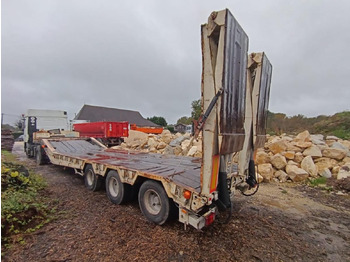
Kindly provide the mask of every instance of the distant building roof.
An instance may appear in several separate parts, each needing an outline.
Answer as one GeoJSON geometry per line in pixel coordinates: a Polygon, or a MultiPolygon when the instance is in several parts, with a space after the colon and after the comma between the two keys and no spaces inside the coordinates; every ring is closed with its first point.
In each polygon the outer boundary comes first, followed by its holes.
{"type": "Polygon", "coordinates": [[[121,109],[96,106],[88,105],[84,105],[74,119],[75,120],[89,120],[90,122],[107,121],[111,121],[118,122],[127,121],[131,124],[135,124],[139,126],[160,127],[152,122],[142,117],[142,116],[139,112],[135,111],[121,109]]]}
{"type": "Polygon", "coordinates": [[[188,126],[182,123],[178,123],[180,124],[176,124],[175,127],[180,127],[180,126],[184,127],[188,126]]]}

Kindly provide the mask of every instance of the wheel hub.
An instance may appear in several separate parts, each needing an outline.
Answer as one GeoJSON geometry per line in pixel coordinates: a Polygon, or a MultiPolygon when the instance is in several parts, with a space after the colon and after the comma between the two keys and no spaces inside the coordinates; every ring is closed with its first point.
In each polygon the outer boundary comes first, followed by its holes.
{"type": "Polygon", "coordinates": [[[117,197],[119,193],[119,183],[117,179],[113,177],[109,180],[109,190],[110,194],[114,197],[117,197]]]}
{"type": "Polygon", "coordinates": [[[93,174],[91,170],[89,171],[88,171],[86,175],[87,177],[87,181],[90,186],[93,184],[93,174]]]}
{"type": "Polygon", "coordinates": [[[156,191],[150,189],[145,192],[144,203],[147,210],[147,211],[153,215],[157,215],[160,211],[162,206],[161,199],[159,195],[156,191]]]}

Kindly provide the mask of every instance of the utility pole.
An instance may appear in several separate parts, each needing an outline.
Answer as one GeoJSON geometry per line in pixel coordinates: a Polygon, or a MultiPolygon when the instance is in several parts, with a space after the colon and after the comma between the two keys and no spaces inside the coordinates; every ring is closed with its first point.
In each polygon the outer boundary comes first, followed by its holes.
{"type": "Polygon", "coordinates": [[[4,113],[1,113],[1,127],[3,124],[4,113]]]}

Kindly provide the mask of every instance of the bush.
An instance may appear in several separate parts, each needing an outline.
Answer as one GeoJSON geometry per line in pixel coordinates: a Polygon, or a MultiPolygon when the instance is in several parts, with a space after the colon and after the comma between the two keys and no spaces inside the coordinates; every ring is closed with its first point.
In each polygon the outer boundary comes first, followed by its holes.
{"type": "Polygon", "coordinates": [[[174,127],[175,126],[167,126],[166,128],[172,133],[174,133],[175,132],[174,127]]]}
{"type": "Polygon", "coordinates": [[[2,243],[8,245],[10,237],[11,237],[17,234],[34,231],[42,226],[47,220],[49,209],[45,203],[45,199],[40,196],[40,191],[46,187],[46,182],[41,176],[28,171],[24,166],[14,161],[14,157],[9,153],[2,152],[1,175],[1,184],[2,188],[1,197],[1,217],[2,239],[2,243]]]}

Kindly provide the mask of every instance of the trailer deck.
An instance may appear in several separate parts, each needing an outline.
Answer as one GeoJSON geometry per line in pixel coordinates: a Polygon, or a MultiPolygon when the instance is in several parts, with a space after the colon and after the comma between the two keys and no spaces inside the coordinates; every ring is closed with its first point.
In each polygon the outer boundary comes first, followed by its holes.
{"type": "Polygon", "coordinates": [[[100,164],[106,166],[111,166],[134,171],[141,173],[146,177],[150,177],[154,178],[158,177],[182,186],[183,187],[195,192],[200,193],[200,179],[201,159],[199,158],[157,154],[123,150],[111,149],[107,149],[90,139],[82,138],[78,139],[47,139],[45,142],[46,146],[52,151],[53,155],[60,155],[64,157],[68,157],[81,160],[92,163],[100,164]]]}

